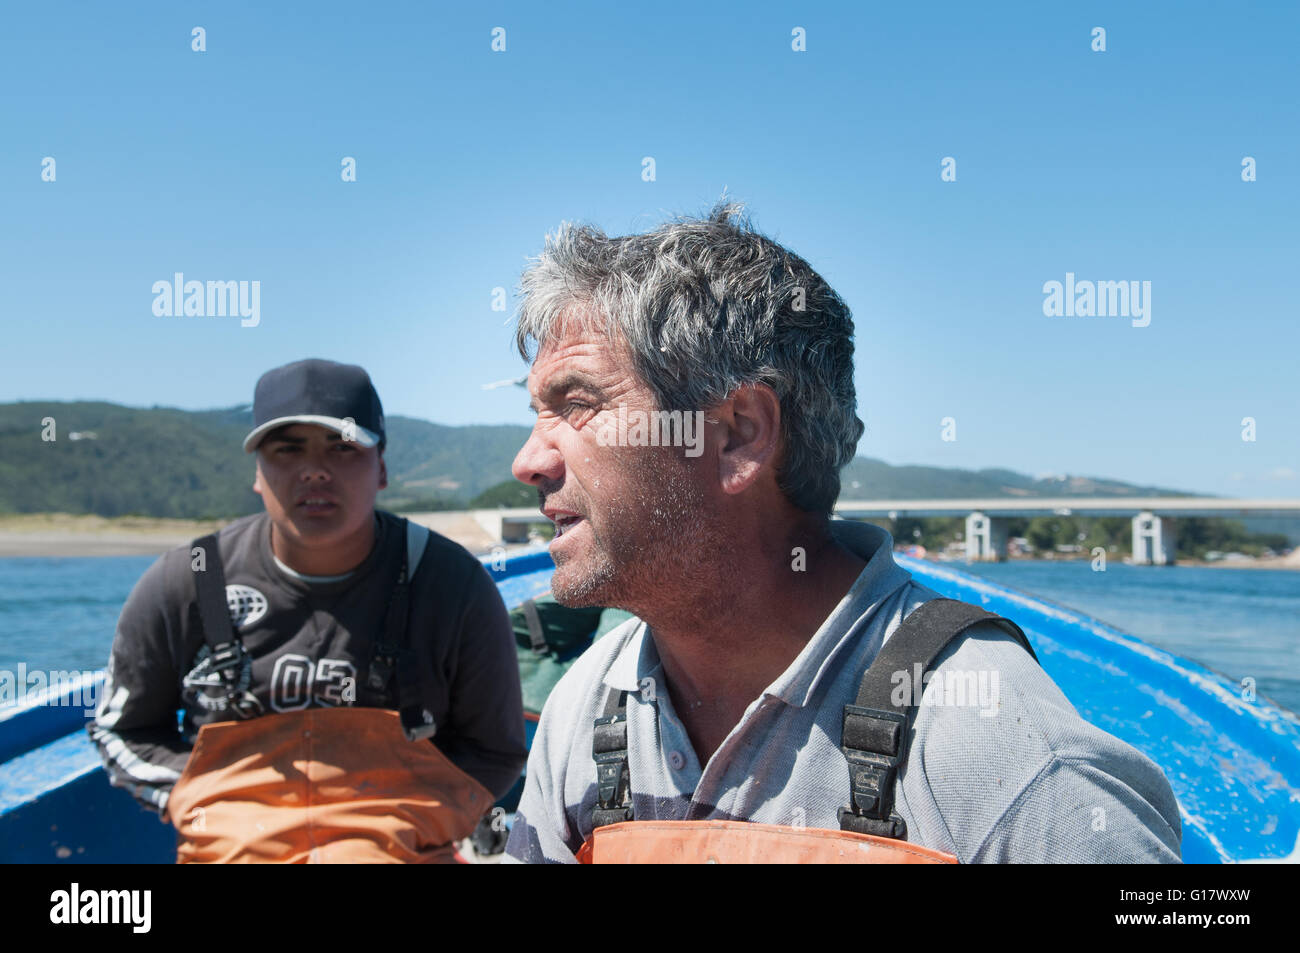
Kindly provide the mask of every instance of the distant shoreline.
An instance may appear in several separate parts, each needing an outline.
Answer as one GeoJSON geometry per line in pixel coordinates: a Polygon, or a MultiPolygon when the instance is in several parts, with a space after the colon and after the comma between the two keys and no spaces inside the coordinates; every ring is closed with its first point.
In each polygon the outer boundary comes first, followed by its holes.
{"type": "Polygon", "coordinates": [[[230,520],[203,521],[144,517],[124,517],[108,518],[90,515],[50,514],[0,515],[0,557],[58,557],[158,555],[226,525],[230,520]]]}
{"type": "MultiPolygon", "coordinates": [[[[49,514],[0,515],[0,558],[158,555],[226,525],[231,519],[205,521],[148,517],[104,517],[92,515],[49,514]]],[[[476,555],[488,554],[498,544],[466,514],[458,512],[405,514],[410,518],[457,542],[476,555]]],[[[1179,559],[1175,565],[1202,568],[1300,570],[1300,548],[1289,556],[1214,562],[1179,559]]],[[[1058,554],[1054,558],[1018,557],[1006,560],[1014,562],[1069,562],[1090,560],[1091,556],[1058,554]]],[[[946,562],[965,563],[962,559],[947,561],[927,558],[941,564],[946,562]]],[[[520,547],[507,544],[506,551],[512,551],[520,547]]]]}
{"type": "MultiPolygon", "coordinates": [[[[145,517],[105,517],[90,515],[51,514],[0,515],[0,558],[131,556],[159,555],[227,525],[234,519],[198,520],[145,517]]],[[[496,543],[472,518],[460,513],[413,513],[404,515],[457,542],[476,555],[483,555],[492,551],[496,543]]],[[[504,549],[511,551],[519,547],[507,544],[504,549]]]]}
{"type": "MultiPolygon", "coordinates": [[[[1287,556],[1249,558],[1245,560],[1227,560],[1209,561],[1179,558],[1174,566],[1197,568],[1233,569],[1272,569],[1300,571],[1300,547],[1287,556]]],[[[1028,556],[1018,556],[1005,559],[1001,562],[1028,562],[1041,563],[1064,562],[1089,562],[1092,557],[1086,554],[1077,556],[1059,554],[1051,558],[1028,556]]],[[[941,565],[955,563],[964,565],[967,561],[961,558],[950,560],[934,559],[927,555],[925,560],[941,565]]],[[[1122,561],[1108,557],[1109,562],[1128,565],[1122,561]]]]}

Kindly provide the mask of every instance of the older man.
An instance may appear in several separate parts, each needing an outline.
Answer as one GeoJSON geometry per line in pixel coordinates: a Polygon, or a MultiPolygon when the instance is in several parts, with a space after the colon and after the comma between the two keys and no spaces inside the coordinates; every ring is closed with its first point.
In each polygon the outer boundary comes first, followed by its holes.
{"type": "Polygon", "coordinates": [[[841,469],[852,457],[864,427],[854,413],[852,318],[846,304],[805,261],[752,229],[725,204],[704,220],[679,220],[646,234],[611,239],[593,228],[564,226],[525,275],[517,342],[526,360],[535,354],[528,382],[537,423],[514,463],[515,477],[538,488],[543,512],[555,522],[553,593],[563,604],[620,606],[638,616],[593,646],[564,677],[546,705],[529,759],[527,782],[507,851],[524,862],[603,860],[1178,861],[1181,832],[1176,800],[1158,766],[1133,748],[1082,720],[1037,662],[1017,626],[963,603],[941,599],[893,562],[891,536],[874,526],[830,520],[841,469]],[[943,674],[997,673],[997,705],[929,705],[889,691],[891,669],[912,673],[914,663],[943,674]]]}

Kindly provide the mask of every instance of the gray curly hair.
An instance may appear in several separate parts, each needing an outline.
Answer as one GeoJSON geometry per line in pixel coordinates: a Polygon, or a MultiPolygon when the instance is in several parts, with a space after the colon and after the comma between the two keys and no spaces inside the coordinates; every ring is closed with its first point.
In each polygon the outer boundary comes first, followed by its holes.
{"type": "Polygon", "coordinates": [[[840,471],[853,457],[864,427],[856,415],[851,311],[837,293],[801,258],[752,229],[741,204],[722,201],[704,219],[680,218],[648,233],[611,238],[595,227],[563,223],[523,275],[515,344],[529,363],[550,336],[565,333],[561,324],[581,310],[588,328],[605,331],[613,345],[621,340],[631,353],[635,371],[663,409],[702,409],[717,405],[741,385],[759,383],[770,386],[780,400],[783,455],[777,472],[778,484],[791,503],[808,512],[830,513],[840,491],[840,471]]]}

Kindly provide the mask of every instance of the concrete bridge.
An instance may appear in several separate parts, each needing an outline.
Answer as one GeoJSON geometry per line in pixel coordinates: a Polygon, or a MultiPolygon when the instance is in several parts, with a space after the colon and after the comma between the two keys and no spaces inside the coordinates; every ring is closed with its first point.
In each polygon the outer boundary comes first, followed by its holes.
{"type": "MultiPolygon", "coordinates": [[[[966,516],[966,557],[974,561],[996,561],[1005,558],[1007,540],[1006,523],[1009,518],[1050,515],[1067,516],[1126,516],[1131,518],[1133,562],[1137,564],[1161,565],[1174,563],[1176,536],[1175,520],[1179,517],[1278,517],[1300,519],[1300,500],[1259,500],[1195,497],[1025,498],[1003,497],[975,499],[841,501],[835,505],[835,515],[845,519],[966,516]]],[[[549,522],[536,508],[503,508],[468,511],[465,515],[471,517],[488,538],[503,543],[526,543],[530,526],[549,522]]]]}
{"type": "Polygon", "coordinates": [[[1134,564],[1162,565],[1174,563],[1177,517],[1269,517],[1300,518],[1300,500],[1255,500],[1196,497],[1126,497],[1092,498],[1001,497],[997,498],[889,501],[841,501],[834,506],[836,515],[845,518],[878,518],[966,516],[966,556],[973,561],[997,561],[1006,557],[1006,523],[1009,518],[1051,515],[1064,516],[1128,516],[1132,522],[1132,548],[1134,564]]]}

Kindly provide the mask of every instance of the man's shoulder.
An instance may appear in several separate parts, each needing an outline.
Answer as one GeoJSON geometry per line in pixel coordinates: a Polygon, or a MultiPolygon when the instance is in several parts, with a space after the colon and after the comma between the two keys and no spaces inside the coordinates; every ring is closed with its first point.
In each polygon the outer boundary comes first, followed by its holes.
{"type": "Polygon", "coordinates": [[[213,534],[205,534],[166,550],[149,567],[137,582],[133,594],[139,598],[184,600],[194,595],[194,585],[191,579],[194,572],[204,568],[215,559],[219,559],[228,575],[230,565],[243,557],[264,513],[258,513],[236,519],[221,527],[213,534]],[[218,552],[207,553],[200,544],[207,535],[216,535],[218,552]]]}
{"type": "Polygon", "coordinates": [[[1011,634],[988,620],[973,626],[936,658],[916,716],[906,775],[900,785],[912,811],[938,821],[961,849],[973,855],[996,832],[1010,844],[1024,838],[1019,828],[1038,824],[1051,802],[1064,812],[1084,803],[1095,804],[1103,791],[1117,791],[1126,807],[1138,812],[1155,808],[1169,825],[1177,825],[1177,809],[1165,777],[1157,765],[1132,746],[1086,721],[1045,671],[1011,634]]]}
{"type": "MultiPolygon", "coordinates": [[[[1035,658],[1009,632],[990,620],[977,623],[947,646],[931,666],[916,717],[916,743],[933,752],[946,745],[958,750],[972,742],[996,746],[1005,760],[1024,764],[1029,771],[1052,757],[1068,759],[1096,757],[1100,751],[1107,756],[1124,743],[1086,721],[1035,658]]],[[[969,757],[965,754],[954,751],[954,757],[969,757]]]]}
{"type": "Polygon", "coordinates": [[[993,816],[981,819],[978,811],[967,809],[959,813],[971,824],[991,823],[1010,800],[1049,763],[1062,732],[1077,723],[1085,725],[1060,690],[1016,639],[993,622],[978,622],[937,656],[922,685],[915,720],[908,765],[920,770],[940,810],[947,815],[946,806],[968,805],[972,790],[985,792],[985,807],[993,816]]]}
{"type": "MultiPolygon", "coordinates": [[[[228,573],[230,568],[239,566],[253,557],[257,549],[260,533],[264,531],[269,517],[265,510],[238,518],[221,527],[215,534],[219,551],[216,555],[228,573]]],[[[200,555],[194,551],[205,537],[199,537],[181,545],[166,555],[175,563],[184,564],[188,569],[200,555]]],[[[210,560],[214,554],[202,553],[203,561],[210,560]]]]}
{"type": "MultiPolygon", "coordinates": [[[[266,513],[262,511],[237,518],[226,523],[211,533],[202,533],[165,551],[158,559],[170,563],[186,563],[199,556],[193,550],[209,535],[215,535],[223,558],[239,545],[255,541],[257,529],[261,527],[268,518],[266,513]]],[[[204,553],[204,560],[210,554],[204,553]]]]}
{"type": "Polygon", "coordinates": [[[465,573],[474,573],[483,568],[481,561],[462,545],[424,525],[384,510],[376,510],[377,515],[385,522],[404,547],[408,544],[408,534],[418,542],[420,537],[424,537],[417,574],[426,578],[453,570],[459,570],[462,580],[465,573]],[[406,529],[408,522],[411,528],[406,529]]]}

